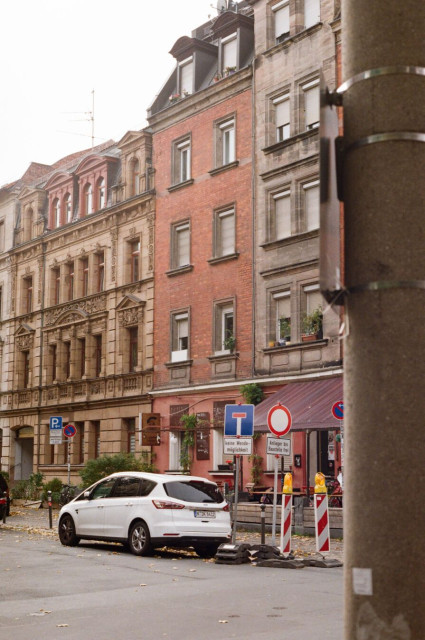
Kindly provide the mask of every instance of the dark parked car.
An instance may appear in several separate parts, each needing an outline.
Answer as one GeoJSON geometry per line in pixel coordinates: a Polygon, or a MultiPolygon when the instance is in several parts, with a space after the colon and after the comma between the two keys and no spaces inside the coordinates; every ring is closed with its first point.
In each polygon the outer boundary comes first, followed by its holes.
{"type": "Polygon", "coordinates": [[[8,517],[10,510],[10,505],[9,490],[8,485],[6,480],[2,474],[0,474],[0,520],[2,520],[4,515],[5,510],[8,517]]]}

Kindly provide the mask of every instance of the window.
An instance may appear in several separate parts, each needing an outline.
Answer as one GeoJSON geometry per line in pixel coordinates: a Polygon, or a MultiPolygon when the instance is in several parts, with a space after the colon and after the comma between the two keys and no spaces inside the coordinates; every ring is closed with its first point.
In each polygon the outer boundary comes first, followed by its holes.
{"type": "Polygon", "coordinates": [[[138,194],[140,190],[140,167],[138,159],[133,159],[130,164],[130,197],[138,194]]]}
{"type": "Polygon", "coordinates": [[[171,262],[171,268],[176,269],[190,264],[190,221],[186,221],[172,226],[171,233],[172,233],[171,262]]]}
{"type": "Polygon", "coordinates": [[[93,212],[93,190],[91,184],[87,184],[84,188],[84,210],[85,214],[89,214],[93,212]]]}
{"type": "Polygon", "coordinates": [[[279,2],[272,7],[272,10],[274,15],[275,37],[276,43],[282,42],[284,40],[288,37],[290,33],[289,10],[289,0],[284,0],[281,2],[279,2]]]}
{"type": "Polygon", "coordinates": [[[64,200],[64,207],[66,223],[70,223],[72,220],[72,205],[71,196],[69,193],[65,195],[64,200]]]}
{"type": "Polygon", "coordinates": [[[235,143],[235,119],[232,117],[216,124],[216,166],[224,166],[233,162],[236,160],[235,143]]]}
{"type": "Polygon", "coordinates": [[[169,470],[181,470],[181,460],[180,462],[182,447],[183,432],[179,430],[181,416],[188,413],[189,405],[185,404],[186,405],[170,405],[170,411],[169,422],[170,426],[169,447],[169,470]],[[172,430],[174,426],[175,430],[172,430]]]}
{"type": "Polygon", "coordinates": [[[237,67],[237,35],[238,34],[234,33],[222,39],[221,42],[222,50],[221,48],[222,58],[222,72],[225,73],[226,71],[235,70],[237,67]]]}
{"type": "Polygon", "coordinates": [[[291,236],[291,210],[290,191],[286,190],[281,192],[277,193],[272,196],[272,202],[271,231],[270,235],[271,239],[279,240],[291,236]]]}
{"type": "Polygon", "coordinates": [[[303,295],[301,303],[302,305],[301,311],[302,325],[301,327],[302,333],[318,334],[322,335],[322,318],[323,300],[318,284],[312,284],[303,287],[303,295]],[[311,318],[312,314],[319,316],[319,320],[316,318],[314,323],[308,321],[311,319],[315,319],[311,318]],[[314,312],[319,312],[315,314],[314,312]]]}
{"type": "Polygon", "coordinates": [[[97,185],[97,209],[100,210],[104,208],[106,204],[105,192],[105,181],[103,177],[98,180],[97,185]]]}
{"type": "Polygon", "coordinates": [[[103,251],[95,254],[95,268],[96,290],[98,293],[104,291],[105,266],[104,253],[103,251]]]}
{"type": "Polygon", "coordinates": [[[185,96],[193,93],[193,58],[191,57],[179,63],[178,69],[179,73],[179,87],[178,89],[181,96],[185,96]]]}
{"type": "Polygon", "coordinates": [[[139,270],[140,264],[140,240],[135,240],[130,243],[130,260],[131,264],[130,273],[130,281],[135,282],[139,280],[140,276],[139,270]]]}
{"type": "Polygon", "coordinates": [[[221,257],[235,254],[235,212],[234,207],[223,211],[215,212],[214,224],[215,226],[215,242],[214,253],[215,257],[221,257]]]}
{"type": "Polygon", "coordinates": [[[23,278],[23,313],[30,313],[33,309],[33,280],[31,276],[23,278]]]}
{"type": "Polygon", "coordinates": [[[224,461],[224,437],[223,433],[224,433],[223,429],[213,429],[213,468],[218,470],[218,465],[222,465],[224,461]]]}
{"type": "Polygon", "coordinates": [[[60,268],[55,268],[51,270],[52,286],[52,290],[51,288],[52,294],[52,304],[60,304],[60,282],[61,284],[60,275],[60,268]]]}
{"type": "Polygon", "coordinates": [[[314,129],[319,127],[320,117],[320,103],[319,84],[319,80],[317,79],[302,86],[304,102],[304,121],[305,129],[308,130],[314,129]]]}
{"type": "Polygon", "coordinates": [[[124,426],[126,434],[127,443],[127,453],[135,453],[136,447],[136,437],[135,418],[129,418],[124,420],[124,426]]]}
{"type": "Polygon", "coordinates": [[[23,351],[22,353],[23,371],[23,385],[24,389],[29,387],[30,375],[30,352],[28,351],[23,351]]]}
{"type": "Polygon", "coordinates": [[[80,376],[82,379],[86,372],[86,363],[85,365],[86,357],[86,339],[81,337],[78,341],[79,351],[80,376]]]}
{"type": "Polygon", "coordinates": [[[99,334],[94,336],[95,356],[95,377],[100,377],[102,368],[102,335],[99,334]]]}
{"type": "Polygon", "coordinates": [[[304,0],[304,25],[306,29],[316,24],[320,21],[320,0],[304,0]]]}
{"type": "Polygon", "coordinates": [[[289,93],[287,93],[274,99],[273,102],[275,120],[276,134],[276,142],[284,141],[290,137],[290,106],[289,93]]]}
{"type": "Polygon", "coordinates": [[[0,222],[0,252],[3,252],[5,249],[5,227],[4,220],[3,220],[1,221],[0,222]]]}
{"type": "Polygon", "coordinates": [[[90,440],[91,440],[89,448],[89,457],[96,459],[100,457],[101,451],[101,436],[100,421],[96,420],[97,421],[91,421],[90,426],[90,440]]]}
{"type": "Polygon", "coordinates": [[[228,353],[233,351],[235,345],[234,328],[234,314],[233,303],[220,304],[215,305],[215,329],[214,334],[215,338],[214,343],[214,349],[216,353],[228,353]]]}
{"type": "Polygon", "coordinates": [[[66,280],[68,300],[73,300],[75,292],[75,279],[74,262],[67,264],[66,280]]]}
{"type": "Polygon", "coordinates": [[[54,227],[56,228],[60,227],[61,221],[61,211],[60,202],[58,198],[56,198],[53,202],[54,227]]]}
{"type": "Polygon", "coordinates": [[[272,301],[272,313],[274,322],[274,326],[272,332],[272,337],[278,342],[285,340],[290,341],[291,339],[291,302],[290,291],[285,291],[273,294],[272,301]]]}
{"type": "Polygon", "coordinates": [[[128,329],[129,347],[129,371],[133,373],[136,369],[138,362],[138,327],[132,327],[128,329]]]}
{"type": "Polygon", "coordinates": [[[172,362],[184,361],[188,359],[189,329],[189,319],[188,312],[174,313],[171,318],[172,326],[172,349],[171,358],[172,362]]]}
{"type": "Polygon", "coordinates": [[[4,287],[0,286],[0,322],[3,318],[3,288],[4,287]]]}
{"type": "Polygon", "coordinates": [[[88,258],[85,258],[81,260],[81,264],[82,286],[82,296],[84,297],[88,295],[89,289],[89,262],[88,258]]]}
{"type": "Polygon", "coordinates": [[[75,460],[76,464],[84,464],[85,439],[85,424],[82,420],[81,422],[76,422],[75,424],[77,431],[73,444],[77,445],[76,446],[76,451],[74,448],[74,454],[76,458],[75,460]]]}
{"type": "Polygon", "coordinates": [[[177,184],[185,182],[191,179],[191,141],[189,137],[185,139],[174,143],[173,150],[173,184],[177,184]]]}
{"type": "Polygon", "coordinates": [[[320,225],[320,205],[319,182],[317,180],[303,185],[305,218],[307,231],[318,229],[320,225]]]}
{"type": "Polygon", "coordinates": [[[71,376],[71,343],[69,342],[64,342],[64,357],[65,375],[65,379],[68,380],[71,376]]]}
{"type": "Polygon", "coordinates": [[[51,364],[52,368],[51,369],[51,382],[54,382],[57,378],[57,345],[55,344],[50,346],[51,364]]]}

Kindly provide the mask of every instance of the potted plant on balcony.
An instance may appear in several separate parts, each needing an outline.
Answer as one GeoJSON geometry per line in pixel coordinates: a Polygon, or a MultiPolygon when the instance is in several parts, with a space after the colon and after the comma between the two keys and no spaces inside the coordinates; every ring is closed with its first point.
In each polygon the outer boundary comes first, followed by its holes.
{"type": "Polygon", "coordinates": [[[172,104],[178,101],[181,97],[179,93],[174,93],[169,96],[169,102],[172,104]]]}
{"type": "Polygon", "coordinates": [[[225,68],[224,73],[226,77],[236,72],[236,66],[228,66],[226,67],[225,68]]]}
{"type": "Polygon", "coordinates": [[[323,324],[323,314],[320,306],[309,314],[305,313],[302,319],[302,341],[304,342],[313,341],[319,339],[323,336],[322,328],[323,324]]]}
{"type": "Polygon", "coordinates": [[[229,332],[227,336],[224,341],[224,348],[229,351],[233,354],[236,344],[236,339],[233,334],[229,332]]]}
{"type": "Polygon", "coordinates": [[[285,317],[281,317],[279,320],[279,338],[278,342],[279,346],[284,346],[290,343],[291,333],[291,325],[290,318],[285,317]]]}

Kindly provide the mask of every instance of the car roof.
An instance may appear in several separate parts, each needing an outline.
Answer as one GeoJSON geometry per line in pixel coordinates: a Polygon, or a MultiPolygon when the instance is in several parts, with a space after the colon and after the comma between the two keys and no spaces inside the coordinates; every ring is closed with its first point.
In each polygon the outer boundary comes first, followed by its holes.
{"type": "Polygon", "coordinates": [[[160,483],[178,481],[182,481],[186,482],[191,481],[199,481],[206,482],[212,484],[217,484],[212,481],[203,477],[197,476],[193,476],[185,474],[163,474],[147,472],[131,471],[124,471],[120,472],[116,472],[106,477],[111,478],[129,476],[142,478],[146,478],[160,483]]]}

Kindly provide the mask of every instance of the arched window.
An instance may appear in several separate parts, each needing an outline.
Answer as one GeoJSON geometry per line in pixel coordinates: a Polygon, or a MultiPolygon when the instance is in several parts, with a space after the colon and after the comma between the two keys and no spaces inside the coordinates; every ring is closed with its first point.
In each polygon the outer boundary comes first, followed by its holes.
{"type": "Polygon", "coordinates": [[[106,204],[105,193],[105,181],[103,177],[98,180],[97,185],[97,209],[100,210],[104,208],[106,204]]]}
{"type": "Polygon", "coordinates": [[[66,223],[67,223],[71,222],[72,218],[72,209],[71,194],[67,193],[64,198],[64,206],[66,223]]]}
{"type": "Polygon", "coordinates": [[[138,159],[134,159],[131,163],[131,173],[130,177],[131,191],[130,195],[133,196],[138,194],[140,190],[140,167],[138,159]]]}
{"type": "Polygon", "coordinates": [[[93,191],[92,186],[89,182],[84,188],[84,203],[85,215],[89,214],[93,212],[93,191]]]}
{"type": "Polygon", "coordinates": [[[53,209],[54,223],[54,227],[57,228],[60,226],[61,220],[60,221],[61,213],[60,202],[58,198],[56,198],[53,202],[53,209]]]}

